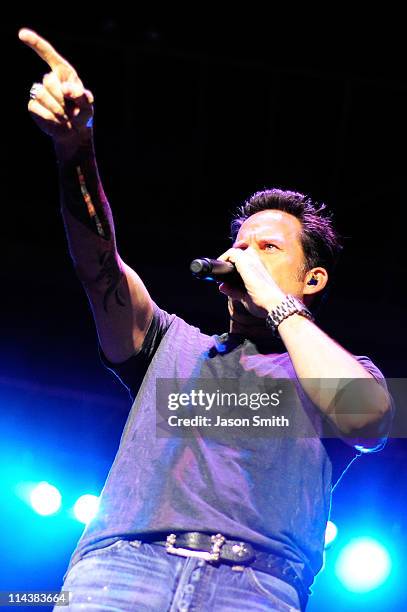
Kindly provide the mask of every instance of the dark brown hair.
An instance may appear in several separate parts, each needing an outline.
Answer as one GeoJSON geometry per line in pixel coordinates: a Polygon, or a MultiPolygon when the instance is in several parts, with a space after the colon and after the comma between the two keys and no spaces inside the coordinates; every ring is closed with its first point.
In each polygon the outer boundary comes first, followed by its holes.
{"type": "Polygon", "coordinates": [[[330,274],[334,269],[339,255],[342,249],[340,236],[334,227],[332,215],[323,203],[316,204],[307,196],[301,193],[274,188],[256,192],[239,207],[231,223],[232,240],[235,240],[241,225],[251,216],[258,212],[270,209],[279,210],[291,214],[299,220],[302,226],[301,241],[305,259],[305,268],[302,274],[315,267],[320,266],[325,268],[330,274]]]}

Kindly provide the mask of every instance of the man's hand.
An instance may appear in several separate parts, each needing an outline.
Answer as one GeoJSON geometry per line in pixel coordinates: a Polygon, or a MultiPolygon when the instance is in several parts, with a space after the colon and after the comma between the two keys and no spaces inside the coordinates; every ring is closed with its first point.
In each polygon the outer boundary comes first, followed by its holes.
{"type": "Polygon", "coordinates": [[[34,120],[45,133],[52,137],[57,146],[74,150],[83,142],[91,137],[91,126],[93,114],[93,94],[85,88],[76,71],[47,41],[31,30],[24,28],[19,31],[19,39],[36,52],[48,65],[52,69],[43,78],[34,99],[29,100],[28,109],[34,120]]]}
{"type": "Polygon", "coordinates": [[[261,318],[265,318],[270,309],[279,304],[286,297],[284,292],[279,288],[262,262],[255,250],[250,246],[245,249],[231,248],[217,259],[230,262],[234,264],[242,279],[247,291],[233,287],[226,282],[219,285],[219,290],[233,300],[237,300],[241,302],[248,311],[254,316],[261,318]]]}

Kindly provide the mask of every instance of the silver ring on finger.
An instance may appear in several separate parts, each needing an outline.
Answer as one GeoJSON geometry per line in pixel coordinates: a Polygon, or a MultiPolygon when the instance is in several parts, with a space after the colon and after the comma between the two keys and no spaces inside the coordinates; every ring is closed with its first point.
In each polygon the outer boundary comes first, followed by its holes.
{"type": "Polygon", "coordinates": [[[43,85],[40,83],[34,83],[31,88],[30,91],[30,99],[36,99],[37,96],[40,90],[42,89],[43,85]]]}

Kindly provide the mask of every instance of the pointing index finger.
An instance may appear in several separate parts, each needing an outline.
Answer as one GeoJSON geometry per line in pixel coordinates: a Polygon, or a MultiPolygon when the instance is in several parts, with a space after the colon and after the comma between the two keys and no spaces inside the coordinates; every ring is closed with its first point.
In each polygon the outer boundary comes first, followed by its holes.
{"type": "Polygon", "coordinates": [[[18,32],[19,39],[38,54],[49,66],[54,71],[58,71],[57,68],[64,68],[71,71],[76,74],[75,70],[54,48],[51,44],[32,30],[24,28],[18,32]]]}

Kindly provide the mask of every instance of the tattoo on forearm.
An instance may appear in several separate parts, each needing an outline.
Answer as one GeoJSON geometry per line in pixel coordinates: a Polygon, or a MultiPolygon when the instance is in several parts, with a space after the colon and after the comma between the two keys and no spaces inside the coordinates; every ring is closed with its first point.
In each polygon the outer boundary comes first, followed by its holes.
{"type": "Polygon", "coordinates": [[[76,169],[79,180],[82,195],[87,207],[88,212],[90,217],[94,221],[98,233],[101,237],[105,238],[105,232],[97,214],[95,208],[88,190],[87,189],[84,176],[81,167],[77,165],[76,169]]]}
{"type": "Polygon", "coordinates": [[[121,306],[125,306],[125,298],[123,294],[123,289],[121,285],[124,275],[119,266],[116,259],[114,251],[106,251],[101,256],[99,262],[102,269],[96,279],[97,282],[103,280],[105,280],[108,286],[103,298],[103,306],[105,311],[108,312],[108,301],[111,296],[113,296],[117,304],[121,306]]]}
{"type": "Polygon", "coordinates": [[[113,223],[110,208],[100,181],[92,149],[82,149],[74,160],[63,162],[60,166],[60,177],[62,201],[72,216],[98,236],[108,241],[113,237],[113,223]]]}
{"type": "Polygon", "coordinates": [[[99,177],[92,144],[81,148],[75,158],[60,164],[60,173],[61,193],[63,208],[67,209],[72,217],[93,233],[97,240],[70,227],[71,222],[69,216],[65,216],[68,240],[72,257],[81,271],[82,279],[85,283],[90,279],[104,288],[103,301],[103,307],[106,313],[110,304],[114,301],[116,305],[125,307],[126,303],[125,275],[121,268],[115,245],[113,220],[110,208],[99,177]]]}

